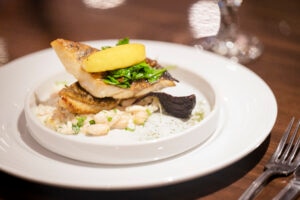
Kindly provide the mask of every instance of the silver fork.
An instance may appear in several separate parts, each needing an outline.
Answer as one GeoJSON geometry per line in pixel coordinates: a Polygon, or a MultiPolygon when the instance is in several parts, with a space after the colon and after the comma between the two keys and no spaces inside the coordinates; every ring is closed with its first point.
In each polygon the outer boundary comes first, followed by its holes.
{"type": "Polygon", "coordinates": [[[294,122],[295,118],[293,117],[290,122],[283,135],[280,141],[276,150],[269,161],[266,165],[264,170],[262,174],[257,178],[241,196],[238,200],[249,200],[254,198],[255,196],[270,179],[272,177],[276,175],[279,176],[287,176],[294,172],[299,164],[300,160],[299,146],[300,144],[300,136],[294,143],[299,128],[300,120],[298,121],[297,126],[294,131],[290,138],[289,142],[287,142],[290,133],[294,122]]]}

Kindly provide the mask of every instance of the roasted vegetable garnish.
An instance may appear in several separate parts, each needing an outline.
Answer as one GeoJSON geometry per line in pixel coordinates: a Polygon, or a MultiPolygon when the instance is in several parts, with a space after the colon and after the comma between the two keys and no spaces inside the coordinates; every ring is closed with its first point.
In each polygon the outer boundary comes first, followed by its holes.
{"type": "Polygon", "coordinates": [[[130,44],[124,44],[98,51],[93,53],[83,60],[82,66],[85,71],[90,72],[101,72],[123,68],[137,64],[145,60],[146,56],[145,47],[143,44],[139,44],[134,43],[130,44]]]}

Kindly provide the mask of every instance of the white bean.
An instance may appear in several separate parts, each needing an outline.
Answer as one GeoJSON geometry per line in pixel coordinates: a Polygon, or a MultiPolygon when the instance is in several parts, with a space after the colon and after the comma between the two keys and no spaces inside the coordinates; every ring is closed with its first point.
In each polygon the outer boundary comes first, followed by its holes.
{"type": "Polygon", "coordinates": [[[149,116],[148,112],[146,111],[137,111],[139,112],[135,112],[133,115],[133,122],[138,125],[141,125],[145,123],[149,116]]]}
{"type": "Polygon", "coordinates": [[[95,125],[88,126],[84,128],[85,133],[88,135],[96,136],[105,135],[109,132],[110,128],[111,127],[107,124],[93,124],[95,125]]]}
{"type": "Polygon", "coordinates": [[[96,124],[102,124],[107,123],[111,125],[115,123],[119,118],[118,116],[120,112],[121,111],[116,110],[113,110],[109,111],[102,111],[98,113],[94,116],[94,121],[95,119],[96,124]]]}
{"type": "Polygon", "coordinates": [[[94,115],[94,119],[97,125],[98,123],[102,124],[107,122],[107,117],[104,111],[102,111],[94,115]]]}
{"type": "Polygon", "coordinates": [[[131,118],[131,115],[128,113],[123,113],[117,116],[119,117],[118,119],[111,127],[111,128],[118,129],[125,129],[128,125],[131,118]]]}
{"type": "Polygon", "coordinates": [[[125,109],[126,112],[135,113],[135,112],[144,111],[148,108],[143,106],[137,105],[132,105],[134,106],[130,106],[125,109]]]}

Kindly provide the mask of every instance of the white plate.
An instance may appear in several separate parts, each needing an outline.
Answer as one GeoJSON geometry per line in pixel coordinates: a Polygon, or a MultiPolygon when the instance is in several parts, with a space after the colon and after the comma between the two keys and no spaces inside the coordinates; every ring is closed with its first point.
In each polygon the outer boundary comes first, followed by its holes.
{"type": "MultiPolygon", "coordinates": [[[[176,183],[209,174],[227,166],[240,159],[258,147],[269,134],[275,122],[277,115],[277,105],[275,97],[266,83],[254,73],[246,68],[225,58],[197,50],[191,47],[169,43],[143,40],[138,42],[145,43],[147,50],[147,55],[151,58],[168,63],[173,63],[182,67],[187,66],[208,79],[218,87],[222,99],[220,120],[217,131],[213,135],[205,144],[193,149],[188,152],[175,157],[157,162],[137,165],[109,165],[89,164],[65,158],[51,152],[40,146],[30,135],[26,129],[23,107],[25,97],[28,91],[38,81],[45,79],[61,70],[62,65],[51,48],[18,59],[0,68],[0,86],[1,96],[0,104],[1,108],[0,117],[0,166],[1,170],[19,177],[47,184],[78,188],[97,189],[127,189],[151,187],[176,183]]],[[[102,46],[114,44],[116,40],[105,40],[107,41],[90,42],[91,45],[102,46]]]]}
{"type": "Polygon", "coordinates": [[[46,127],[36,115],[37,106],[37,102],[48,100],[53,94],[54,90],[57,90],[57,83],[70,84],[77,80],[64,70],[54,75],[49,77],[41,83],[39,83],[30,91],[25,99],[24,111],[28,129],[34,139],[40,144],[49,150],[72,159],[93,163],[104,164],[135,164],[161,160],[182,153],[202,144],[214,133],[217,127],[220,110],[220,97],[216,89],[209,82],[202,77],[178,66],[169,71],[177,79],[181,81],[174,87],[165,88],[165,92],[177,96],[181,96],[194,94],[196,97],[196,103],[194,112],[205,112],[205,118],[199,122],[195,118],[185,121],[166,115],[162,116],[160,112],[153,113],[144,125],[137,127],[135,131],[130,131],[114,129],[110,131],[107,135],[91,137],[81,133],[74,135],[68,135],[60,134],[46,127]]]}

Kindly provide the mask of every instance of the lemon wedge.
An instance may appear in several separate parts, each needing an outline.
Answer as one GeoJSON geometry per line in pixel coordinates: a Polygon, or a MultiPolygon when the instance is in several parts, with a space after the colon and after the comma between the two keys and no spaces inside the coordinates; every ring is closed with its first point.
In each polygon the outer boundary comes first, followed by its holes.
{"type": "Polygon", "coordinates": [[[145,47],[143,44],[133,43],[129,43],[131,44],[125,44],[109,48],[93,53],[83,60],[82,66],[85,71],[90,72],[101,72],[118,69],[128,67],[139,63],[145,60],[146,56],[145,47]]]}

